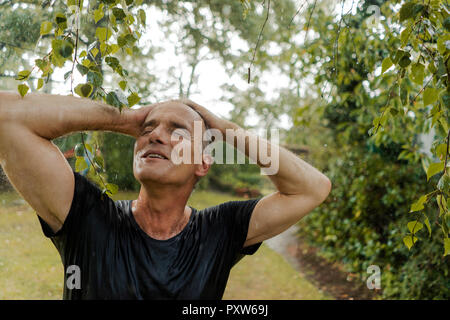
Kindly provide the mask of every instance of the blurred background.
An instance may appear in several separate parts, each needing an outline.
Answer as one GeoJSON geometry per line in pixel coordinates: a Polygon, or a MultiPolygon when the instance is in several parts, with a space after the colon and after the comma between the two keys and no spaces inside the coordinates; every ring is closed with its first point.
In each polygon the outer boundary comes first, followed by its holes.
{"type": "MultiPolygon", "coordinates": [[[[116,55],[129,74],[129,83],[141,96],[140,105],[186,96],[221,116],[262,134],[274,128],[280,131],[280,143],[329,177],[334,187],[328,199],[300,222],[287,238],[280,237],[278,242],[265,243],[255,255],[247,257],[234,268],[224,298],[235,299],[449,299],[450,287],[448,256],[443,256],[442,234],[433,222],[431,237],[424,230],[419,242],[409,249],[403,243],[410,206],[421,195],[433,191],[437,176],[428,180],[423,166],[433,160],[432,144],[436,136],[445,136],[441,127],[430,129],[416,120],[426,116],[427,108],[418,108],[394,123],[376,137],[368,134],[380,109],[386,102],[387,92],[396,76],[395,72],[381,72],[381,60],[392,51],[393,44],[387,40],[386,27],[397,36],[402,30],[389,19],[398,14],[402,1],[363,0],[357,1],[306,0],[254,1],[233,0],[175,1],[144,0],[141,6],[146,15],[145,28],[132,56],[118,51],[116,55]],[[370,265],[380,266],[381,288],[373,291],[366,286],[370,265]]],[[[0,173],[0,299],[61,299],[63,271],[56,249],[43,236],[33,211],[13,189],[4,173],[0,173]]],[[[55,13],[67,11],[66,1],[0,0],[0,90],[17,91],[16,76],[20,70],[32,68],[36,59],[47,54],[52,35],[40,36],[40,28],[42,21],[52,21],[55,13]]],[[[74,169],[76,156],[84,156],[79,146],[83,139],[96,145],[104,159],[104,178],[120,187],[114,199],[135,199],[140,186],[133,176],[132,165],[134,139],[110,132],[84,132],[53,140],[74,169]]],[[[258,166],[250,164],[215,164],[194,191],[189,204],[201,208],[230,200],[260,197],[274,191],[269,179],[261,175],[258,166]]],[[[70,95],[70,80],[63,75],[73,67],[68,62],[46,79],[42,92],[70,95]]],[[[94,42],[96,21],[82,15],[80,48],[94,42]]],[[[116,76],[106,67],[102,69],[105,88],[114,89],[116,76]]],[[[425,208],[431,222],[439,210],[435,201],[425,208]]],[[[26,83],[34,92],[39,80],[31,75],[26,83]]],[[[89,11],[99,6],[99,1],[91,0],[84,3],[89,11]]],[[[75,84],[83,82],[82,74],[74,73],[75,84]]]]}

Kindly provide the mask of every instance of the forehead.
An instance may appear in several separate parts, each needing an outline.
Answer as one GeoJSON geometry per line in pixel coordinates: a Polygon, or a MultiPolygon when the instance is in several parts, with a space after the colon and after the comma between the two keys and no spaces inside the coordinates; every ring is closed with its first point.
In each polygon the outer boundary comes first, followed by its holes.
{"type": "Polygon", "coordinates": [[[198,113],[188,106],[182,103],[178,102],[165,102],[154,107],[148,115],[146,121],[152,120],[163,121],[177,120],[177,121],[193,125],[193,120],[203,120],[198,113]]]}

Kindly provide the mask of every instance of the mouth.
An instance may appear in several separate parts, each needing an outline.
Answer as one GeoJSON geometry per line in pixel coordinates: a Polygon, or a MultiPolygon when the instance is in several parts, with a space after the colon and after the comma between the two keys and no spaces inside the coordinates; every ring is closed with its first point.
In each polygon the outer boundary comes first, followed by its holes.
{"type": "Polygon", "coordinates": [[[168,159],[163,153],[155,151],[148,151],[144,153],[141,158],[148,159],[157,159],[168,160],[168,159]]]}

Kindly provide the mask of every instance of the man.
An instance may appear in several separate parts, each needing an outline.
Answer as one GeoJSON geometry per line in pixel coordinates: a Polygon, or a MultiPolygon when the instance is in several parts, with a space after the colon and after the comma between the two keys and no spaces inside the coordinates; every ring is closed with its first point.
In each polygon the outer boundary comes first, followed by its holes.
{"type": "MultiPolygon", "coordinates": [[[[190,101],[173,101],[122,111],[102,103],[76,97],[41,94],[29,94],[23,98],[14,93],[0,92],[0,162],[7,176],[15,188],[37,213],[45,235],[50,238],[60,253],[65,270],[64,299],[222,299],[231,267],[245,254],[253,254],[264,241],[284,231],[324,201],[331,190],[330,180],[319,171],[290,152],[246,132],[233,123],[215,116],[205,108],[190,101]],[[211,163],[208,154],[202,154],[199,161],[174,163],[175,149],[181,144],[195,156],[194,126],[199,120],[203,129],[214,129],[225,136],[231,130],[237,137],[230,142],[247,155],[251,155],[251,141],[257,142],[257,148],[266,148],[271,152],[278,151],[278,170],[269,176],[278,191],[262,198],[242,201],[231,201],[199,211],[186,205],[197,180],[206,175],[211,163]],[[142,184],[138,198],[132,201],[113,201],[84,177],[73,171],[60,151],[50,140],[70,133],[84,130],[97,130],[112,131],[136,137],[133,168],[135,178],[142,184]],[[79,280],[68,284],[72,271],[78,271],[79,280]],[[236,143],[242,137],[244,145],[236,143]]],[[[259,165],[266,168],[270,165],[256,153],[253,160],[259,165]]]]}

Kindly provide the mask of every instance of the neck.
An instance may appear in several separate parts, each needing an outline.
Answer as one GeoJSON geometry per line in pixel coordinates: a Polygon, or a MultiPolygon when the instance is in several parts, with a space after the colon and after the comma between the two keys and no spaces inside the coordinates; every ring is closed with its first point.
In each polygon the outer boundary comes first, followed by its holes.
{"type": "Polygon", "coordinates": [[[193,188],[168,185],[154,185],[142,184],[138,198],[132,202],[132,211],[136,221],[143,230],[151,237],[160,240],[165,240],[170,238],[181,232],[188,222],[192,210],[186,205],[193,188]]]}

